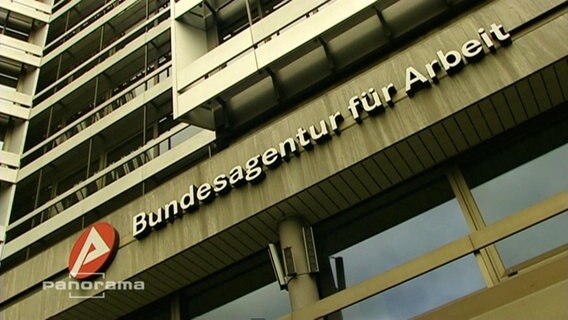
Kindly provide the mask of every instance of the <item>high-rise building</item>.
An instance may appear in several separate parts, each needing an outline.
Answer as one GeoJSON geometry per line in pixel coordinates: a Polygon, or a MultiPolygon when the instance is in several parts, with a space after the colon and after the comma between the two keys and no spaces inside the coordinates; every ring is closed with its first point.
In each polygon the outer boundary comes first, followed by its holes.
{"type": "Polygon", "coordinates": [[[568,8],[566,0],[132,0],[0,0],[0,319],[387,319],[547,319],[568,317],[568,237],[568,8]]]}

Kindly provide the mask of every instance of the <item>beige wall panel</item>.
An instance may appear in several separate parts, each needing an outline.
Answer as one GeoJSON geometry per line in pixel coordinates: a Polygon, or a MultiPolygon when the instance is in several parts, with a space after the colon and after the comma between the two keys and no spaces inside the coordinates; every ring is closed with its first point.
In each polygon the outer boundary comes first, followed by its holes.
{"type": "Polygon", "coordinates": [[[512,302],[486,313],[471,319],[480,320],[507,319],[526,320],[540,319],[559,320],[568,318],[568,309],[565,302],[568,301],[568,280],[566,280],[512,302]]]}
{"type": "Polygon", "coordinates": [[[490,288],[480,290],[416,317],[417,320],[460,319],[565,319],[568,311],[565,306],[566,297],[568,293],[568,280],[565,280],[568,274],[566,252],[535,268],[528,269],[490,288]]]}

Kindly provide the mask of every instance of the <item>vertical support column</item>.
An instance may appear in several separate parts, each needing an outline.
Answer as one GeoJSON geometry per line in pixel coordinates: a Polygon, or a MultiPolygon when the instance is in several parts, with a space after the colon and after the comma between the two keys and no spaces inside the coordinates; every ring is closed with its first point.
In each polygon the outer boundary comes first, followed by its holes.
{"type": "MultiPolygon", "coordinates": [[[[459,168],[453,166],[446,174],[469,228],[471,232],[484,228],[485,224],[471,192],[459,168]]],[[[483,276],[486,283],[487,287],[492,287],[500,282],[504,271],[504,267],[497,252],[495,245],[493,244],[476,252],[474,255],[478,263],[483,276]]]]}
{"type": "MultiPolygon", "coordinates": [[[[21,158],[24,151],[26,137],[29,125],[29,119],[21,119],[13,118],[8,126],[4,145],[2,149],[11,153],[16,154],[21,158]]],[[[13,210],[13,204],[15,196],[16,184],[8,184],[2,183],[0,186],[0,261],[3,257],[3,244],[6,239],[6,229],[9,223],[11,214],[13,210]]],[[[24,94],[31,97],[35,95],[38,83],[40,68],[31,66],[24,65],[21,69],[16,88],[16,92],[24,94]]],[[[28,43],[40,46],[43,50],[47,37],[49,24],[40,22],[30,15],[33,21],[29,36],[28,43]]],[[[52,5],[54,0],[50,0],[45,3],[52,5]]]]}
{"type": "Polygon", "coordinates": [[[290,217],[280,222],[279,227],[280,244],[283,249],[290,248],[295,266],[296,275],[288,282],[288,289],[292,312],[319,301],[319,296],[316,281],[314,277],[309,272],[303,234],[303,224],[299,217],[290,217]]]}
{"type": "Polygon", "coordinates": [[[10,216],[10,212],[12,211],[13,200],[15,195],[15,191],[16,187],[15,184],[7,184],[2,183],[0,186],[0,261],[2,257],[3,244],[6,240],[6,227],[9,223],[10,216]]]}

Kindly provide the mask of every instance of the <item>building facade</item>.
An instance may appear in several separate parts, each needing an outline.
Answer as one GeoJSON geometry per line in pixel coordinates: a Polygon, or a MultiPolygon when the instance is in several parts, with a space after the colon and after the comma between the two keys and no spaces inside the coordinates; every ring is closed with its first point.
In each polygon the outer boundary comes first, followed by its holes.
{"type": "Polygon", "coordinates": [[[568,226],[568,7],[563,0],[293,0],[184,0],[58,1],[8,0],[0,2],[0,241],[0,318],[7,319],[478,319],[560,319],[568,317],[568,258],[566,230],[568,226]]]}

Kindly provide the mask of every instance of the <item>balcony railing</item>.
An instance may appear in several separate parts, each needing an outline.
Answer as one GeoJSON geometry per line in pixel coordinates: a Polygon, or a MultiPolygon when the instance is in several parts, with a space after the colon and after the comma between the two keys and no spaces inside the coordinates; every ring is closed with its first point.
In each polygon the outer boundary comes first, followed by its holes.
{"type": "Polygon", "coordinates": [[[54,1],[54,4],[52,8],[52,14],[53,14],[64,8],[71,0],[58,0],[54,1]]]}
{"type": "Polygon", "coordinates": [[[69,67],[69,69],[61,73],[65,74],[35,95],[38,99],[36,104],[48,98],[54,93],[62,89],[70,83],[69,79],[78,74],[84,74],[115,54],[125,47],[135,39],[151,30],[169,17],[169,11],[162,11],[147,20],[142,20],[128,31],[117,36],[114,40],[109,42],[105,47],[93,52],[93,53],[74,66],[69,67]]]}
{"type": "Polygon", "coordinates": [[[135,77],[124,83],[117,88],[113,89],[109,99],[98,106],[93,108],[92,104],[88,105],[76,114],[74,119],[70,124],[48,136],[38,144],[23,154],[22,157],[24,165],[29,163],[43,155],[77,134],[110,114],[120,108],[125,104],[171,76],[171,61],[167,62],[142,78],[135,77]]]}
{"type": "MultiPolygon", "coordinates": [[[[196,72],[181,80],[182,92],[186,91],[197,85],[201,82],[227,67],[248,54],[252,53],[257,48],[273,40],[290,28],[298,24],[307,19],[325,7],[337,0],[323,0],[315,5],[306,7],[296,12],[297,16],[272,25],[271,29],[258,28],[256,24],[261,24],[272,18],[268,16],[249,27],[254,35],[254,39],[245,45],[232,46],[227,42],[228,47],[222,43],[218,47],[207,53],[192,64],[199,64],[205,61],[205,67],[199,68],[200,72],[196,72]],[[220,53],[228,48],[230,52],[220,53]],[[219,51],[214,53],[212,51],[219,51]]],[[[279,10],[286,4],[294,6],[294,2],[285,2],[278,5],[279,10]]],[[[236,37],[236,33],[233,33],[230,38],[236,37]]],[[[247,30],[245,28],[239,31],[247,30]]]]}
{"type": "MultiPolygon", "coordinates": [[[[184,123],[181,123],[156,138],[151,140],[143,146],[134,151],[108,166],[87,179],[76,183],[73,187],[10,224],[7,234],[7,241],[12,240],[67,209],[82,200],[94,194],[104,188],[118,181],[132,172],[171,150],[183,142],[197,135],[202,130],[184,123]]],[[[212,143],[207,143],[191,154],[202,152],[210,157],[212,143]]]]}
{"type": "Polygon", "coordinates": [[[112,1],[107,3],[87,17],[82,22],[77,24],[46,45],[44,52],[46,54],[50,52],[70,39],[78,33],[86,28],[110,12],[119,5],[126,0],[119,0],[117,1],[112,1]]]}

